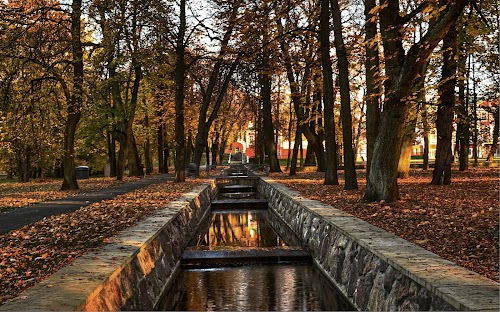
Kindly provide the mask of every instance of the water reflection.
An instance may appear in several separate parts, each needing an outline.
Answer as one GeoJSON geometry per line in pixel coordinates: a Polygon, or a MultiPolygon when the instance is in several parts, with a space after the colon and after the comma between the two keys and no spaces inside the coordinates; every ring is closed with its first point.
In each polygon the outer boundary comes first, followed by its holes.
{"type": "Polygon", "coordinates": [[[189,311],[214,311],[218,310],[247,311],[278,311],[317,310],[348,310],[353,309],[338,294],[328,281],[310,264],[274,264],[254,266],[230,267],[207,269],[186,269],[181,272],[169,297],[169,302],[163,302],[162,308],[166,310],[189,311]]]}
{"type": "Polygon", "coordinates": [[[202,249],[216,249],[222,247],[269,247],[286,246],[286,245],[266,220],[268,211],[259,210],[244,211],[214,212],[212,218],[211,223],[205,234],[199,237],[197,244],[202,249]]]}

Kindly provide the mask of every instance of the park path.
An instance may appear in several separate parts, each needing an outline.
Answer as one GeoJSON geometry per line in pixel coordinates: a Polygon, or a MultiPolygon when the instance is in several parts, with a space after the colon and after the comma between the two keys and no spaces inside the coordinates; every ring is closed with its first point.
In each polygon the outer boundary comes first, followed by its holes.
{"type": "Polygon", "coordinates": [[[71,212],[83,207],[87,206],[100,201],[112,199],[119,195],[125,194],[150,185],[168,181],[173,181],[175,175],[169,174],[162,174],[158,175],[151,175],[136,181],[129,182],[113,186],[113,187],[96,191],[44,202],[8,211],[0,214],[0,235],[12,230],[38,221],[46,217],[71,212]]]}

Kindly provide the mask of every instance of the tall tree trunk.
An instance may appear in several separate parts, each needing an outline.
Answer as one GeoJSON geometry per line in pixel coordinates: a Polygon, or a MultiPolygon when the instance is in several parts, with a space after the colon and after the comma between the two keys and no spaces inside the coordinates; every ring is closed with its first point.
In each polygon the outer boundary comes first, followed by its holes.
{"type": "Polygon", "coordinates": [[[300,162],[298,163],[300,163],[300,167],[302,168],[304,167],[303,150],[303,142],[304,141],[300,140],[299,151],[300,162]]]}
{"type": "MultiPolygon", "coordinates": [[[[299,144],[301,144],[302,138],[302,130],[304,127],[302,123],[304,116],[304,109],[301,105],[301,99],[302,95],[299,89],[299,86],[295,79],[291,61],[289,53],[289,47],[287,42],[284,37],[284,32],[283,27],[280,20],[277,20],[277,25],[281,35],[280,37],[281,39],[280,43],[282,52],[284,57],[284,61],[290,88],[292,101],[296,117],[297,123],[295,133],[295,137],[292,155],[291,159],[289,175],[291,176],[296,175],[297,168],[298,154],[299,144]]],[[[309,71],[306,69],[304,73],[304,80],[307,80],[308,75],[309,71]]]]}
{"type": "Polygon", "coordinates": [[[411,159],[413,147],[414,129],[412,133],[405,133],[403,140],[403,145],[402,145],[400,158],[398,164],[398,178],[408,178],[410,175],[410,171],[411,159]]]}
{"type": "Polygon", "coordinates": [[[116,157],[116,145],[115,141],[114,130],[112,131],[108,130],[106,135],[107,137],[108,155],[108,159],[110,167],[110,177],[116,177],[117,170],[116,157]]]}
{"type": "Polygon", "coordinates": [[[126,132],[122,131],[120,131],[117,135],[120,148],[118,152],[117,167],[117,177],[116,175],[117,180],[122,181],[125,176],[125,171],[127,164],[128,149],[127,146],[126,132]]]}
{"type": "Polygon", "coordinates": [[[184,91],[186,66],[184,57],[185,53],[185,49],[184,40],[186,28],[186,0],[180,0],[180,19],[179,30],[177,38],[175,70],[174,80],[175,86],[175,143],[176,147],[175,149],[176,153],[175,158],[175,178],[174,182],[185,182],[185,172],[186,164],[185,153],[186,145],[185,141],[184,118],[184,91]]]}
{"type": "Polygon", "coordinates": [[[30,177],[29,174],[29,170],[31,161],[30,160],[31,156],[31,152],[30,148],[26,146],[21,142],[17,141],[20,143],[16,149],[17,166],[18,178],[19,182],[24,183],[29,182],[30,177]]]}
{"type": "Polygon", "coordinates": [[[191,163],[192,162],[192,158],[194,147],[193,145],[192,134],[191,130],[188,131],[188,136],[186,144],[185,158],[187,163],[191,163]]]}
{"type": "Polygon", "coordinates": [[[298,156],[299,150],[299,146],[301,146],[302,142],[302,133],[301,128],[302,128],[298,123],[296,129],[295,134],[295,138],[292,156],[290,170],[289,175],[291,176],[296,175],[297,169],[298,156]]]}
{"type": "Polygon", "coordinates": [[[320,16],[320,31],[319,35],[320,41],[321,60],[323,77],[324,116],[325,140],[326,153],[325,162],[325,176],[324,185],[338,185],[337,164],[337,155],[335,138],[334,109],[334,100],[333,79],[332,66],[330,58],[330,44],[329,39],[330,33],[329,16],[330,18],[329,5],[329,0],[321,0],[320,3],[321,7],[320,16]]]}
{"type": "Polygon", "coordinates": [[[366,130],[367,152],[366,171],[368,177],[370,170],[370,165],[373,157],[373,153],[375,142],[377,136],[380,119],[380,99],[381,95],[380,82],[380,74],[379,70],[380,66],[379,55],[379,48],[377,36],[377,30],[376,13],[373,11],[376,6],[376,0],[365,0],[365,52],[366,58],[365,62],[366,84],[366,88],[367,92],[366,97],[366,130]]]}
{"type": "Polygon", "coordinates": [[[477,86],[475,71],[475,60],[473,60],[472,65],[472,72],[473,94],[473,131],[472,135],[473,151],[474,166],[477,166],[478,162],[479,153],[478,146],[478,125],[477,104],[477,99],[476,84],[477,86]]]}
{"type": "Polygon", "coordinates": [[[438,88],[440,99],[440,104],[438,108],[436,124],[437,134],[437,143],[435,165],[431,184],[436,185],[444,184],[448,186],[451,182],[452,146],[452,139],[455,99],[455,94],[457,67],[456,55],[457,47],[457,34],[456,25],[454,22],[443,41],[443,59],[441,83],[438,88]]]}
{"type": "Polygon", "coordinates": [[[291,145],[292,133],[293,124],[292,105],[292,101],[290,101],[289,106],[289,119],[287,135],[288,147],[287,157],[287,161],[286,170],[290,170],[291,154],[291,148],[290,150],[291,145]]]}
{"type": "MultiPolygon", "coordinates": [[[[309,143],[306,154],[305,164],[307,165],[308,161],[307,159],[309,151],[309,148],[311,148],[316,158],[316,163],[312,165],[317,165],[317,172],[325,172],[325,156],[323,143],[324,137],[324,131],[318,127],[317,116],[322,114],[321,108],[321,99],[322,95],[320,89],[316,85],[313,95],[313,105],[310,104],[312,84],[308,81],[306,89],[306,107],[312,107],[308,112],[306,119],[310,119],[309,125],[305,125],[305,129],[304,133],[309,143]]],[[[320,81],[320,74],[314,74],[313,80],[315,83],[320,81]]]]}
{"type": "Polygon", "coordinates": [[[430,131],[427,118],[427,112],[425,112],[425,118],[423,122],[424,124],[423,128],[424,128],[423,134],[424,140],[423,162],[423,171],[427,171],[429,168],[429,156],[430,144],[429,139],[430,131]]]}
{"type": "MultiPolygon", "coordinates": [[[[126,113],[121,95],[120,84],[120,79],[117,74],[115,64],[111,63],[108,67],[109,73],[110,86],[113,103],[112,109],[115,113],[116,117],[120,116],[121,120],[113,126],[113,132],[114,142],[119,142],[119,148],[117,157],[115,156],[116,162],[116,176],[117,180],[122,180],[124,176],[124,173],[126,165],[126,155],[125,151],[126,139],[126,122],[124,121],[124,117],[126,113]]],[[[116,144],[115,146],[115,155],[116,155],[116,144]]]]}
{"type": "Polygon", "coordinates": [[[457,133],[456,131],[457,139],[456,144],[458,144],[458,150],[459,170],[462,171],[468,170],[469,160],[469,148],[470,134],[469,129],[470,123],[468,103],[468,98],[466,98],[466,88],[465,79],[468,80],[469,74],[467,67],[467,61],[468,57],[466,53],[458,57],[458,68],[460,79],[458,80],[459,92],[459,104],[457,110],[457,133]]]}
{"type": "Polygon", "coordinates": [[[126,126],[127,124],[126,139],[126,144],[125,148],[128,154],[128,158],[129,174],[132,176],[136,176],[141,177],[144,175],[143,168],[140,158],[133,131],[133,125],[135,118],[136,109],[138,104],[138,97],[140,84],[142,77],[142,66],[140,65],[135,57],[132,58],[132,63],[134,66],[134,76],[135,74],[132,90],[130,103],[129,108],[127,111],[126,126]]]}
{"type": "Polygon", "coordinates": [[[130,131],[130,136],[127,136],[128,143],[126,144],[129,146],[128,157],[128,163],[130,172],[129,173],[130,176],[141,177],[145,176],[144,175],[144,167],[141,161],[141,159],[134,135],[132,131],[130,131]]]}
{"type": "Polygon", "coordinates": [[[336,50],[338,60],[339,76],[339,81],[341,105],[342,134],[344,146],[344,162],[345,184],[344,189],[348,190],[357,189],[358,187],[355,166],[355,157],[353,147],[352,122],[350,97],[349,74],[349,69],[346,49],[344,43],[342,31],[341,16],[338,0],[331,0],[331,5],[334,27],[334,43],[336,50]]]}
{"type": "Polygon", "coordinates": [[[227,140],[228,140],[227,136],[223,136],[224,139],[221,140],[221,143],[219,147],[219,155],[220,163],[222,166],[224,158],[225,154],[225,148],[227,145],[227,140]]]}
{"type": "Polygon", "coordinates": [[[314,81],[315,89],[313,97],[317,113],[317,121],[316,123],[318,127],[317,136],[318,147],[315,151],[316,156],[317,160],[317,172],[325,172],[325,156],[323,143],[325,139],[324,126],[323,110],[322,99],[323,98],[322,91],[322,87],[321,74],[320,72],[314,75],[314,81]]]}
{"type": "Polygon", "coordinates": [[[164,152],[165,147],[164,136],[164,129],[165,125],[163,124],[161,120],[160,119],[157,134],[157,151],[158,155],[159,173],[166,173],[167,169],[165,165],[164,152]]]}
{"type": "Polygon", "coordinates": [[[305,166],[316,166],[316,158],[314,150],[312,144],[309,144],[306,149],[306,156],[304,162],[305,166]]]}
{"type": "MultiPolygon", "coordinates": [[[[271,97],[271,78],[269,73],[270,59],[270,53],[269,46],[265,45],[263,47],[263,51],[261,67],[261,72],[259,75],[261,92],[262,104],[263,130],[263,140],[265,153],[267,154],[269,167],[270,172],[282,172],[279,163],[277,155],[277,147],[274,140],[274,130],[271,97]]],[[[263,37],[265,42],[267,42],[269,35],[266,30],[263,37]]]]}
{"type": "Polygon", "coordinates": [[[409,177],[410,173],[411,158],[413,146],[416,136],[415,128],[416,128],[418,117],[422,109],[425,105],[425,80],[427,69],[429,63],[427,60],[421,68],[419,76],[416,78],[414,86],[415,101],[410,101],[410,112],[407,119],[406,124],[402,147],[402,150],[398,165],[398,178],[405,178],[409,177]]]}
{"type": "Polygon", "coordinates": [[[464,0],[451,1],[445,6],[439,6],[438,10],[442,8],[436,24],[429,28],[427,32],[418,43],[414,44],[405,52],[402,33],[404,20],[400,15],[399,1],[389,0],[382,0],[379,18],[385,57],[385,88],[384,109],[381,115],[381,121],[374,149],[373,159],[371,163],[370,173],[367,180],[367,185],[364,197],[365,201],[378,201],[382,200],[389,202],[399,199],[397,180],[397,168],[400,155],[404,131],[404,124],[409,108],[408,97],[413,87],[414,82],[421,68],[433,50],[444,37],[463,10],[468,1],[464,0]]]}
{"type": "Polygon", "coordinates": [[[165,144],[164,146],[163,155],[165,172],[163,172],[169,174],[170,156],[170,148],[168,144],[165,144]]]}
{"type": "Polygon", "coordinates": [[[500,127],[500,122],[499,107],[495,108],[497,109],[492,110],[492,113],[494,117],[494,128],[492,144],[487,156],[486,161],[493,161],[494,156],[498,148],[499,137],[500,127]]]}
{"type": "Polygon", "coordinates": [[[73,59],[73,88],[70,102],[68,104],[68,115],[65,127],[64,138],[63,176],[63,183],[60,190],[67,190],[78,189],[75,167],[75,150],[74,146],[76,129],[81,116],[81,110],[83,103],[83,84],[84,78],[83,51],[81,39],[81,30],[82,0],[73,0],[72,4],[71,27],[71,40],[73,59]]]}
{"type": "Polygon", "coordinates": [[[213,139],[212,140],[212,145],[211,149],[212,155],[212,160],[211,164],[212,166],[216,166],[218,165],[217,158],[219,150],[220,132],[217,130],[213,139]]]}
{"type": "Polygon", "coordinates": [[[262,117],[262,110],[259,108],[257,108],[256,119],[257,130],[256,137],[256,153],[258,161],[258,164],[262,164],[266,161],[265,160],[264,139],[264,135],[262,117]]]}
{"type": "MultiPolygon", "coordinates": [[[[264,138],[264,145],[265,151],[267,155],[270,172],[282,172],[279,163],[277,156],[277,150],[276,145],[274,139],[274,127],[272,118],[271,89],[271,79],[268,73],[265,72],[261,74],[261,86],[262,106],[264,138]]],[[[264,59],[269,58],[265,54],[264,59]]],[[[263,67],[267,69],[267,66],[263,67]]]]}
{"type": "Polygon", "coordinates": [[[153,173],[153,166],[151,154],[151,143],[150,141],[151,131],[149,123],[149,118],[147,110],[145,113],[145,121],[144,119],[146,131],[145,152],[145,160],[146,174],[149,175],[153,173]]]}

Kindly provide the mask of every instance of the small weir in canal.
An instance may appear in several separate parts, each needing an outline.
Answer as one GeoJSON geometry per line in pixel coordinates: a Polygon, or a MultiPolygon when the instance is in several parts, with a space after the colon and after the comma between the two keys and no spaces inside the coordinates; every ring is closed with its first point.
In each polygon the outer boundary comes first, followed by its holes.
{"type": "Polygon", "coordinates": [[[158,307],[164,310],[190,311],[197,310],[208,311],[227,310],[236,311],[307,310],[311,311],[338,310],[355,310],[352,306],[320,271],[316,269],[312,263],[310,253],[298,243],[298,239],[294,237],[281,237],[275,230],[274,224],[281,221],[268,208],[267,200],[257,193],[255,187],[246,185],[228,185],[219,188],[218,197],[211,203],[211,213],[205,224],[182,254],[180,272],[158,307]]]}

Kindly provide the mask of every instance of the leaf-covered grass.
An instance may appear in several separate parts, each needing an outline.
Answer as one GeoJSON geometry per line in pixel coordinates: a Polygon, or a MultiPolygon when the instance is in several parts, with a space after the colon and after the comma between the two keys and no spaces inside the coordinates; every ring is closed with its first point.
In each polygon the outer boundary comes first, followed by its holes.
{"type": "Polygon", "coordinates": [[[0,237],[0,303],[17,296],[27,289],[69,263],[88,250],[100,246],[109,238],[159,209],[166,207],[168,203],[194,187],[197,183],[192,182],[182,183],[167,182],[153,185],[127,194],[118,196],[112,200],[108,200],[93,204],[71,213],[48,217],[38,222],[7,233],[0,237]]]}
{"type": "Polygon", "coordinates": [[[284,174],[272,174],[273,178],[300,192],[303,196],[317,200],[347,212],[368,222],[397,235],[462,266],[499,282],[499,181],[498,168],[473,168],[466,172],[453,171],[451,185],[445,186],[430,185],[431,173],[418,170],[412,171],[410,178],[398,180],[401,199],[394,203],[362,203],[363,193],[367,183],[363,176],[359,180],[359,190],[349,191],[343,190],[343,181],[340,179],[340,186],[323,186],[324,175],[320,173],[300,173],[292,178],[284,174]]]}
{"type": "Polygon", "coordinates": [[[0,212],[4,212],[9,210],[34,204],[40,202],[66,197],[111,187],[117,184],[136,180],[139,178],[129,177],[125,178],[123,182],[112,178],[97,177],[83,180],[78,180],[79,190],[59,191],[62,184],[62,179],[37,179],[26,183],[12,182],[0,183],[0,212]]]}

